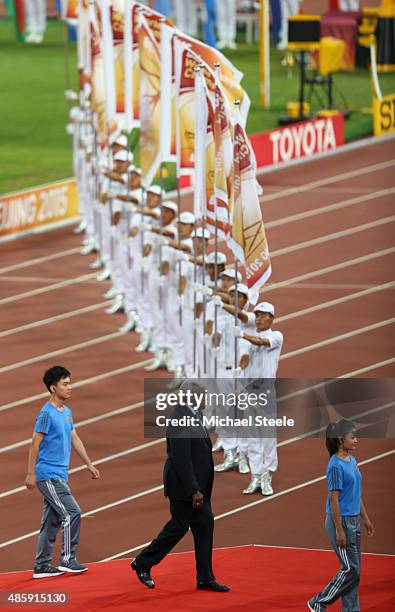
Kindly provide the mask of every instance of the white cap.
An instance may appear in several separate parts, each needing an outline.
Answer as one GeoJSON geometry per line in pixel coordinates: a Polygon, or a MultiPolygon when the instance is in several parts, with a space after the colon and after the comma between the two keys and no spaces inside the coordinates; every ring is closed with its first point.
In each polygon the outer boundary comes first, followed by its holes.
{"type": "Polygon", "coordinates": [[[158,185],[151,185],[151,186],[147,188],[146,192],[148,193],[152,193],[160,196],[162,192],[161,187],[158,185]]]}
{"type": "Polygon", "coordinates": [[[178,207],[176,203],[172,201],[163,201],[161,205],[164,207],[169,209],[176,213],[178,212],[178,207]]]}
{"type": "Polygon", "coordinates": [[[135,166],[131,166],[129,169],[130,174],[132,172],[137,174],[140,175],[142,174],[142,172],[141,168],[135,166]]]}
{"type": "Polygon", "coordinates": [[[114,145],[116,145],[115,144],[123,147],[126,149],[128,146],[128,140],[126,135],[122,134],[121,134],[110,144],[114,145]]]}
{"type": "Polygon", "coordinates": [[[275,312],[274,307],[271,303],[267,302],[262,302],[258,304],[254,307],[254,312],[262,312],[271,314],[274,318],[275,312]]]}
{"type": "Polygon", "coordinates": [[[70,109],[69,114],[70,119],[79,120],[81,119],[81,116],[82,114],[80,110],[79,106],[75,106],[70,109]]]}
{"type": "MultiPolygon", "coordinates": [[[[203,236],[203,229],[204,228],[200,227],[193,231],[193,232],[191,236],[192,238],[199,237],[197,238],[202,238],[203,236]]],[[[210,232],[206,229],[204,229],[204,238],[209,239],[210,237],[210,232]]]]}
{"type": "MultiPolygon", "coordinates": [[[[240,293],[241,293],[248,297],[248,288],[245,284],[239,283],[237,285],[237,292],[240,293]]],[[[228,291],[236,291],[236,285],[234,285],[230,287],[228,291]]]]}
{"type": "MultiPolygon", "coordinates": [[[[235,269],[233,266],[232,268],[228,268],[224,270],[221,274],[221,276],[226,276],[233,279],[236,277],[235,270],[235,269]]],[[[242,276],[240,272],[237,272],[237,279],[238,283],[241,283],[242,280],[242,276]]]]}
{"type": "Polygon", "coordinates": [[[219,265],[226,264],[226,255],[223,253],[218,251],[217,253],[214,251],[207,256],[206,260],[206,264],[213,264],[217,263],[219,265]]]}
{"type": "Polygon", "coordinates": [[[194,224],[195,222],[195,217],[192,213],[188,212],[185,212],[181,213],[178,220],[180,223],[187,224],[194,224]]]}
{"type": "Polygon", "coordinates": [[[114,156],[113,160],[115,161],[128,162],[132,162],[133,160],[133,155],[127,151],[126,150],[122,150],[122,151],[117,152],[114,156]]]}

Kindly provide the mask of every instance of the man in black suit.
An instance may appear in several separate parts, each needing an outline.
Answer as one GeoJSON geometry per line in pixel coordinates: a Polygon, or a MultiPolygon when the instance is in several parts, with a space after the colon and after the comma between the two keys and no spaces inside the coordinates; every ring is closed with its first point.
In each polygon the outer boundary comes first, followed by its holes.
{"type": "MultiPolygon", "coordinates": [[[[165,557],[191,528],[194,540],[197,578],[197,589],[224,592],[229,591],[229,587],[217,583],[212,570],[212,556],[214,519],[211,507],[211,498],[214,476],[214,469],[211,440],[203,424],[201,413],[192,406],[184,406],[178,405],[170,417],[178,421],[183,417],[190,417],[195,425],[178,426],[170,425],[166,430],[167,446],[167,458],[164,468],[164,494],[169,498],[171,518],[158,535],[130,564],[141,582],[151,589],[156,586],[150,574],[151,567],[157,564],[165,557]]],[[[188,388],[194,393],[202,393],[203,389],[196,384],[187,381],[180,387],[186,392],[188,388]]]]}

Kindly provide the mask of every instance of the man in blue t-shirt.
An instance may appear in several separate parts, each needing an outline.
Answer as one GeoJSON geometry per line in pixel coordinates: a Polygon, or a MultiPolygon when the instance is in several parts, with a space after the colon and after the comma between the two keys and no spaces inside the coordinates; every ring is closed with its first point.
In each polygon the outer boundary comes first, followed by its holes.
{"type": "Polygon", "coordinates": [[[93,479],[98,479],[100,474],[91,461],[81,440],[74,429],[72,412],[64,403],[71,396],[71,387],[70,372],[62,366],[53,366],[44,373],[43,381],[51,395],[49,401],[43,406],[36,419],[32,441],[29,452],[28,471],[25,483],[28,489],[34,489],[36,485],[44,497],[42,519],[34,566],[33,578],[52,577],[66,572],[75,573],[83,573],[88,569],[79,563],[75,557],[79,541],[81,510],[71,492],[68,482],[68,473],[71,445],[86,465],[93,479]],[[56,568],[52,564],[52,553],[58,530],[62,527],[62,544],[60,565],[56,568]]]}

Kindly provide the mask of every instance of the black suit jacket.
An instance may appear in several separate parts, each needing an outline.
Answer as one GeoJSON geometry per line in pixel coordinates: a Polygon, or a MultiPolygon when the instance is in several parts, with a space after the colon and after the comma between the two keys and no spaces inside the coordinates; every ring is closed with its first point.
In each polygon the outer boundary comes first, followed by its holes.
{"type": "MultiPolygon", "coordinates": [[[[167,459],[164,466],[163,478],[164,482],[164,495],[172,499],[190,501],[193,494],[199,490],[207,499],[211,497],[214,475],[214,467],[211,440],[203,427],[199,425],[198,427],[179,427],[169,426],[166,433],[167,445],[167,459]]],[[[178,419],[184,416],[193,416],[188,407],[177,406],[171,415],[172,419],[178,419]]]]}

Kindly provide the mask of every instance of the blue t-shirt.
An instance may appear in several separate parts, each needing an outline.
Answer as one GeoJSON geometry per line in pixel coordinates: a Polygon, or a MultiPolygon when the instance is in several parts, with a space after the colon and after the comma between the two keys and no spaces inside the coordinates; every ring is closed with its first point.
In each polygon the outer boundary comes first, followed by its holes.
{"type": "MultiPolygon", "coordinates": [[[[339,490],[339,499],[340,511],[342,516],[356,516],[360,514],[361,500],[362,478],[355,459],[352,455],[349,455],[351,461],[346,461],[333,454],[328,463],[326,473],[328,484],[328,492],[339,490]]],[[[326,512],[331,515],[329,496],[328,496],[326,506],[326,512]]]]}
{"type": "Polygon", "coordinates": [[[61,478],[68,481],[68,470],[70,458],[71,446],[71,432],[74,428],[72,413],[68,407],[64,406],[63,412],[57,410],[55,406],[48,401],[43,407],[37,416],[34,431],[37,433],[44,433],[45,435],[39,448],[38,458],[36,464],[36,481],[47,480],[53,478],[61,478]]]}

